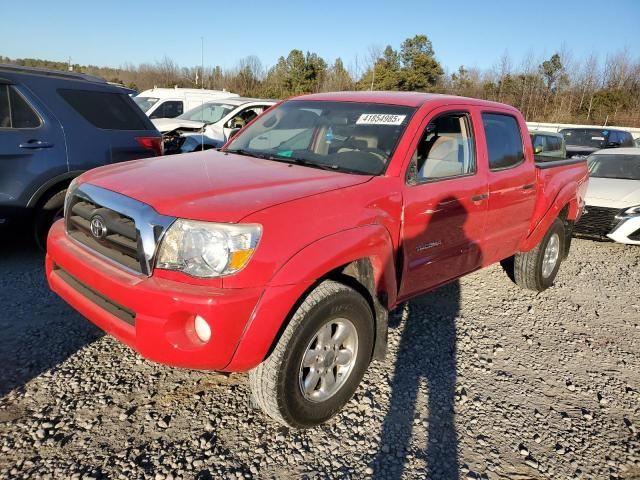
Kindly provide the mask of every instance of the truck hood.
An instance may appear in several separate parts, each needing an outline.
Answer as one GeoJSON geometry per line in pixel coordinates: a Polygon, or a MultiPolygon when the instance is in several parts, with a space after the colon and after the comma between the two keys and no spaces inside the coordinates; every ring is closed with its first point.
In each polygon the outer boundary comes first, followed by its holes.
{"type": "MultiPolygon", "coordinates": [[[[150,205],[160,214],[197,220],[235,223],[250,214],[268,207],[297,199],[363,183],[370,180],[371,176],[335,172],[209,150],[209,151],[139,160],[97,168],[82,175],[79,181],[120,193],[150,205]]],[[[305,215],[313,212],[300,212],[305,215]]]]}
{"type": "Polygon", "coordinates": [[[586,200],[587,205],[611,208],[623,208],[640,205],[640,180],[615,179],[590,177],[586,200]]]}
{"type": "Polygon", "coordinates": [[[159,119],[153,119],[151,120],[154,125],[160,133],[163,133],[180,128],[183,128],[193,130],[199,130],[206,124],[203,122],[173,118],[161,118],[159,119]]]}

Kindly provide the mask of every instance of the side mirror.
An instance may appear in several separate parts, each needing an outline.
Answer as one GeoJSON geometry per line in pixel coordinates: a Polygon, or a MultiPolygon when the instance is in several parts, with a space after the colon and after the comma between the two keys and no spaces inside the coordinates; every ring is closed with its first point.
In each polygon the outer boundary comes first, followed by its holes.
{"type": "Polygon", "coordinates": [[[543,152],[543,147],[540,145],[534,147],[534,154],[538,154],[543,152]]]}

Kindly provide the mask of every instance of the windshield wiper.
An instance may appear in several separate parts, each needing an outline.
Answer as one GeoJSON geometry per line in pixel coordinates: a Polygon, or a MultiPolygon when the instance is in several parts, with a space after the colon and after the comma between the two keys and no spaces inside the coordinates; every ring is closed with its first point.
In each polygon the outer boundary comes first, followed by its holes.
{"type": "Polygon", "coordinates": [[[242,149],[236,149],[232,150],[225,150],[225,152],[248,156],[284,163],[298,165],[330,171],[339,171],[337,172],[365,175],[371,175],[368,173],[351,169],[334,164],[327,164],[317,163],[307,160],[295,157],[282,156],[275,154],[263,153],[242,149]]]}

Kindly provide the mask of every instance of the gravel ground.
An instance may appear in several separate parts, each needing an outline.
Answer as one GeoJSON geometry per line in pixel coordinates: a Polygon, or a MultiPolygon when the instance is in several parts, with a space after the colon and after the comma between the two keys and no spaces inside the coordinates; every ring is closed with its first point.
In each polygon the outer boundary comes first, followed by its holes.
{"type": "Polygon", "coordinates": [[[228,375],[174,369],[148,362],[93,327],[48,291],[43,275],[42,256],[22,240],[0,241],[0,478],[379,478],[498,478],[521,479],[550,478],[640,478],[640,248],[577,239],[554,287],[538,295],[515,288],[498,266],[486,269],[404,305],[392,315],[389,356],[384,363],[374,363],[355,396],[340,415],[328,424],[308,431],[292,431],[272,423],[249,405],[246,375],[228,375]]]}

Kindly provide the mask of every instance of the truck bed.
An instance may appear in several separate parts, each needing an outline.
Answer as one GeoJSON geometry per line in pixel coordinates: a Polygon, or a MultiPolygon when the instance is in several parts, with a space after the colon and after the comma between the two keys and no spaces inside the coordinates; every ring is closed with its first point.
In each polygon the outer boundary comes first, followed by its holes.
{"type": "Polygon", "coordinates": [[[537,188],[536,203],[530,227],[530,234],[545,217],[549,209],[556,205],[556,199],[567,191],[577,192],[581,203],[578,207],[578,218],[581,213],[588,180],[588,170],[585,158],[575,159],[546,160],[542,162],[536,161],[537,188]]]}

